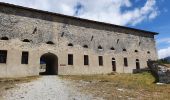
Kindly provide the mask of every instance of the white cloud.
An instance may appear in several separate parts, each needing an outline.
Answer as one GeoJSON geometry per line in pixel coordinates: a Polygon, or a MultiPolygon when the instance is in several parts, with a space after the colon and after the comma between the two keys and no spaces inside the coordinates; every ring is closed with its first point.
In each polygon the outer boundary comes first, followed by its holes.
{"type": "Polygon", "coordinates": [[[149,19],[154,19],[158,14],[159,13],[155,11],[149,15],[149,19]]]}
{"type": "Polygon", "coordinates": [[[158,51],[158,55],[160,59],[162,58],[169,57],[170,55],[170,47],[162,49],[161,49],[158,51]]]}
{"type": "Polygon", "coordinates": [[[157,42],[158,44],[163,43],[169,43],[170,45],[170,38],[161,38],[163,39],[158,39],[157,42]]]}
{"type": "MultiPolygon", "coordinates": [[[[0,0],[1,2],[5,2],[19,5],[23,6],[30,7],[38,9],[45,10],[68,15],[75,15],[76,10],[75,7],[79,2],[83,7],[81,10],[80,8],[81,12],[77,17],[79,17],[93,20],[105,22],[114,24],[123,25],[135,25],[145,20],[147,20],[154,19],[158,14],[158,10],[156,6],[156,0],[147,0],[144,5],[143,7],[133,7],[133,3],[129,0],[0,0]],[[131,8],[129,7],[134,8],[130,10],[122,11],[122,8],[131,8]]],[[[137,1],[135,2],[140,2],[138,1],[137,1]]]]}
{"type": "Polygon", "coordinates": [[[163,39],[158,39],[157,41],[157,45],[165,45],[168,47],[158,50],[158,55],[160,59],[162,58],[169,57],[170,55],[170,38],[161,38],[163,39]]]}

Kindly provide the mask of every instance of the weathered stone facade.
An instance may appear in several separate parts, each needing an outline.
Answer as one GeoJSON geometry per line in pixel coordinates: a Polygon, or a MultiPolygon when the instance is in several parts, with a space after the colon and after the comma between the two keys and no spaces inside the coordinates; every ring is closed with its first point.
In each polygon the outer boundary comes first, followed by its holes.
{"type": "Polygon", "coordinates": [[[136,69],[136,59],[138,59],[140,64],[140,68],[146,68],[148,59],[155,60],[157,59],[154,36],[157,33],[135,29],[114,25],[82,19],[72,17],[33,9],[21,7],[3,3],[0,3],[0,38],[5,37],[9,38],[9,40],[0,40],[0,50],[7,50],[7,60],[5,64],[0,64],[0,77],[15,77],[28,76],[39,75],[40,67],[40,59],[43,54],[54,54],[57,58],[56,70],[58,75],[66,75],[89,74],[104,74],[112,72],[112,58],[115,58],[116,66],[116,72],[121,73],[132,73],[133,69],[136,69]],[[29,55],[28,64],[21,64],[21,57],[23,51],[28,51],[29,55]],[[68,54],[73,54],[73,65],[68,65],[68,54]],[[84,55],[89,55],[89,65],[84,65],[84,55]],[[98,56],[103,56],[103,66],[99,66],[98,56]],[[126,56],[128,63],[127,67],[124,66],[124,59],[126,56]],[[24,38],[31,42],[23,42],[24,38]],[[68,46],[69,43],[73,44],[73,46],[68,46]],[[86,45],[86,48],[82,47],[86,45]]]}

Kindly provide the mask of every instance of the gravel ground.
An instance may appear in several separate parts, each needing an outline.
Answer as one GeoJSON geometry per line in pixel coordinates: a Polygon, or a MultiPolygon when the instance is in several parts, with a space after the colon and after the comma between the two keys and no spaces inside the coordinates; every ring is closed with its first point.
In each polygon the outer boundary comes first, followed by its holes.
{"type": "Polygon", "coordinates": [[[21,83],[16,85],[16,87],[5,91],[3,96],[3,100],[102,100],[102,98],[98,98],[94,97],[90,94],[83,94],[81,93],[77,90],[72,82],[68,80],[64,80],[60,78],[57,76],[42,76],[36,80],[26,83],[21,83]]]}

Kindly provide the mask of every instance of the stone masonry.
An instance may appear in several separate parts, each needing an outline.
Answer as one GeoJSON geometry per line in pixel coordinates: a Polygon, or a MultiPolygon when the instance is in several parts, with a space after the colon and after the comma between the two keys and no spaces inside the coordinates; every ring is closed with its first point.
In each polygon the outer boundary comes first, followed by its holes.
{"type": "Polygon", "coordinates": [[[64,75],[97,74],[106,74],[112,72],[112,58],[115,58],[116,66],[116,72],[121,73],[132,73],[134,68],[136,70],[136,59],[139,59],[140,68],[147,68],[147,60],[157,60],[157,55],[154,37],[157,33],[141,30],[120,26],[99,22],[84,19],[43,11],[13,5],[4,3],[0,3],[0,38],[6,37],[10,40],[0,40],[0,50],[7,50],[7,59],[6,63],[0,64],[0,77],[19,77],[39,75],[40,69],[40,59],[43,54],[47,54],[49,53],[54,54],[57,58],[56,70],[58,75],[64,75]],[[29,52],[28,64],[21,64],[21,57],[23,51],[29,52]],[[73,65],[68,65],[68,54],[73,54],[73,65]],[[84,65],[84,55],[88,55],[89,59],[89,65],[84,65]],[[103,66],[99,66],[98,56],[103,56],[103,66]],[[127,58],[128,66],[124,66],[124,60],[125,56],[127,58]],[[29,42],[23,42],[23,40],[29,40],[29,42]],[[73,46],[67,46],[70,42],[73,46]]]}

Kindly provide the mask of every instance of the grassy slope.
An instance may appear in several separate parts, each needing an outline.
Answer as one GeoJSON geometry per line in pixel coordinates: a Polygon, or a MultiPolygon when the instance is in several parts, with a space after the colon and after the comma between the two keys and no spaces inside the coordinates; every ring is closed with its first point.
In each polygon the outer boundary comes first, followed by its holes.
{"type": "Polygon", "coordinates": [[[79,84],[80,80],[82,80],[88,82],[89,84],[82,85],[78,85],[80,90],[81,91],[85,93],[90,93],[96,96],[102,97],[109,100],[116,99],[129,99],[148,100],[169,100],[170,98],[170,85],[156,85],[154,82],[155,80],[153,76],[149,73],[144,73],[140,74],[126,74],[108,75],[102,75],[84,76],[60,76],[65,79],[70,79],[75,81],[75,83],[79,84]]]}

